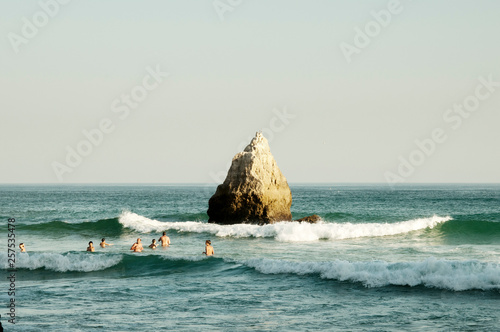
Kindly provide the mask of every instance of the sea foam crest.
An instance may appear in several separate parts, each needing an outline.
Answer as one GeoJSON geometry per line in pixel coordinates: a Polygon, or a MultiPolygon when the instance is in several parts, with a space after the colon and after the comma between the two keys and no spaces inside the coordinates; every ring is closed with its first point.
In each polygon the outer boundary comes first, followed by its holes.
{"type": "MultiPolygon", "coordinates": [[[[122,259],[122,255],[113,255],[113,256],[88,253],[67,253],[63,254],[55,253],[25,253],[17,255],[16,268],[33,270],[43,268],[58,272],[66,272],[70,271],[87,272],[104,270],[119,263],[122,259]]],[[[7,270],[7,265],[3,267],[7,270]]]]}
{"type": "Polygon", "coordinates": [[[428,218],[423,218],[394,223],[320,223],[316,224],[293,222],[282,222],[260,226],[248,224],[224,225],[211,224],[200,222],[163,222],[151,219],[125,210],[119,217],[119,221],[123,226],[142,233],[159,232],[166,230],[174,230],[183,232],[208,233],[221,237],[270,237],[283,242],[315,241],[321,239],[343,239],[363,237],[374,237],[401,234],[427,228],[432,228],[441,223],[451,220],[450,216],[444,217],[435,216],[428,218]]]}
{"type": "Polygon", "coordinates": [[[265,274],[275,274],[288,273],[300,275],[319,274],[321,278],[342,281],[360,282],[367,287],[381,287],[389,285],[408,286],[415,286],[422,285],[426,287],[461,291],[477,289],[484,290],[500,290],[500,265],[493,263],[486,263],[475,261],[453,261],[433,258],[429,258],[423,261],[395,263],[390,263],[382,261],[360,262],[351,262],[339,260],[326,262],[297,262],[268,259],[253,259],[243,262],[243,264],[265,274]]]}
{"type": "Polygon", "coordinates": [[[207,256],[202,255],[192,256],[170,256],[160,255],[162,256],[158,256],[163,260],[170,261],[179,261],[196,262],[203,261],[207,259],[207,256]]]}

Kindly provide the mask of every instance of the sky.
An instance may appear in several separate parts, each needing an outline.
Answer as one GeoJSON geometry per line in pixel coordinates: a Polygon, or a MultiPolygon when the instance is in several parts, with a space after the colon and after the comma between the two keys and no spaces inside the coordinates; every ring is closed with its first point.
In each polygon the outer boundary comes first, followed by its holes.
{"type": "Polygon", "coordinates": [[[0,1],[0,183],[222,183],[232,158],[261,130],[268,139],[273,155],[289,183],[500,183],[500,111],[500,26],[498,1],[379,1],[213,0],[132,1],[128,0],[88,1],[63,0],[19,1],[0,1]]]}

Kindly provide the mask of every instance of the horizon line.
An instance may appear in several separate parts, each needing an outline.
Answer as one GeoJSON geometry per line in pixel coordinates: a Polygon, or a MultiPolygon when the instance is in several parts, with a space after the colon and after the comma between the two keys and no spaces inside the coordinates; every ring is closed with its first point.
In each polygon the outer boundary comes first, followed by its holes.
{"type": "MultiPolygon", "coordinates": [[[[0,183],[0,185],[212,185],[216,186],[222,183],[206,182],[66,182],[62,183],[58,182],[4,182],[6,183],[0,183]]],[[[445,184],[454,185],[486,185],[484,184],[496,185],[500,184],[500,182],[411,182],[390,184],[385,182],[288,182],[289,185],[382,185],[393,186],[416,185],[447,185],[445,184]]]]}

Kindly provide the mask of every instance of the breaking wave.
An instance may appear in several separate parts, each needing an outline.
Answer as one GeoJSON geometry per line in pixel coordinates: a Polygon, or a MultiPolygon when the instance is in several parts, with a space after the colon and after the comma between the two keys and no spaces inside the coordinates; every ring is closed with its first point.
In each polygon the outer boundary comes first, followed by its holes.
{"type": "MultiPolygon", "coordinates": [[[[257,258],[245,260],[199,256],[188,256],[176,257],[154,254],[104,254],[70,252],[66,253],[32,253],[19,255],[16,265],[18,272],[27,271],[24,277],[41,278],[59,278],[69,273],[97,273],[103,277],[132,277],[176,273],[203,273],[210,272],[245,274],[250,269],[258,273],[269,275],[276,274],[287,274],[316,277],[339,282],[359,283],[368,288],[395,286],[423,287],[459,291],[475,290],[492,291],[500,291],[500,264],[483,262],[475,260],[462,261],[431,258],[420,261],[403,262],[369,261],[352,262],[343,260],[317,262],[302,262],[273,259],[257,258]]],[[[1,268],[8,270],[6,262],[1,268]]]]}
{"type": "Polygon", "coordinates": [[[293,222],[281,222],[262,226],[249,224],[221,225],[198,222],[163,222],[148,218],[125,210],[119,217],[119,223],[125,227],[142,233],[159,232],[167,230],[173,230],[181,232],[209,233],[219,237],[253,237],[274,238],[279,241],[288,242],[314,241],[322,239],[328,240],[367,237],[375,237],[395,235],[433,227],[453,219],[449,216],[445,217],[434,216],[429,218],[422,218],[394,223],[320,223],[316,224],[293,222]]]}
{"type": "MultiPolygon", "coordinates": [[[[57,253],[26,253],[17,255],[16,269],[26,269],[30,270],[43,269],[59,272],[68,272],[72,271],[81,272],[88,272],[104,270],[117,264],[121,261],[122,257],[121,255],[114,255],[114,256],[95,254],[83,253],[65,253],[61,254],[57,253]]],[[[7,263],[4,264],[4,269],[7,269],[7,263]]]]}
{"type": "Polygon", "coordinates": [[[401,286],[424,286],[430,288],[448,289],[453,291],[478,290],[500,290],[500,265],[493,263],[484,263],[476,261],[454,261],[432,258],[421,261],[411,262],[390,263],[382,261],[362,262],[351,262],[338,260],[327,262],[297,262],[268,259],[252,259],[244,262],[245,265],[265,274],[277,274],[318,275],[324,279],[331,279],[339,281],[360,282],[366,287],[380,287],[392,285],[401,286]]]}

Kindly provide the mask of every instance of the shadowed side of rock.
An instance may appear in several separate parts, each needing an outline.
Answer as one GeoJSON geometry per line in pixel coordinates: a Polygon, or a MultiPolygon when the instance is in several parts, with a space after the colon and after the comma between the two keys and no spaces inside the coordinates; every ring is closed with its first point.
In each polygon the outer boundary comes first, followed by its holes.
{"type": "Polygon", "coordinates": [[[245,193],[232,191],[228,186],[219,185],[216,192],[209,201],[209,222],[225,224],[232,224],[245,222],[254,223],[272,223],[278,221],[287,221],[291,220],[291,214],[289,210],[291,204],[291,200],[283,199],[281,194],[277,192],[272,193],[268,192],[264,195],[257,192],[249,192],[245,193]]]}

